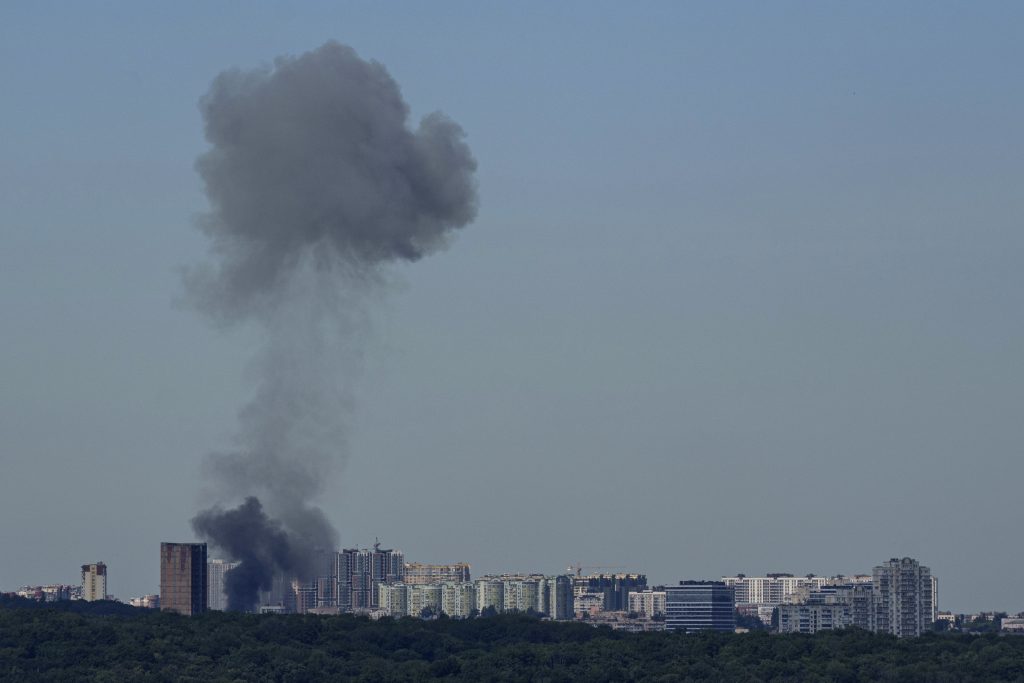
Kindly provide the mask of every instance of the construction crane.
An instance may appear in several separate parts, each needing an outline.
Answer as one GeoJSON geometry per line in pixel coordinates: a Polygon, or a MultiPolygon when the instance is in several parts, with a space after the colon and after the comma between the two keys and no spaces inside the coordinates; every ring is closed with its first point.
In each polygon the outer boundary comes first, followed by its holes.
{"type": "Polygon", "coordinates": [[[620,570],[626,567],[619,565],[614,566],[610,565],[591,565],[585,566],[579,563],[575,564],[571,564],[566,568],[570,573],[574,573],[577,578],[582,577],[582,573],[584,569],[589,570],[620,570]]]}

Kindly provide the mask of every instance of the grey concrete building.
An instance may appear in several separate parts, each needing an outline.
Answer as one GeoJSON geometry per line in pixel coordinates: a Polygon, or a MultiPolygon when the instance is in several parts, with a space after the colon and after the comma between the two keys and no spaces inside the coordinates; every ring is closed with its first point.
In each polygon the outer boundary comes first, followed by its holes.
{"type": "Polygon", "coordinates": [[[933,618],[933,585],[930,569],[911,558],[893,559],[873,569],[873,628],[874,632],[889,633],[898,637],[916,637],[931,629],[933,618]]]}
{"type": "Polygon", "coordinates": [[[162,610],[176,612],[187,615],[195,615],[207,611],[208,603],[207,543],[171,543],[163,542],[160,549],[160,604],[162,610]]]}

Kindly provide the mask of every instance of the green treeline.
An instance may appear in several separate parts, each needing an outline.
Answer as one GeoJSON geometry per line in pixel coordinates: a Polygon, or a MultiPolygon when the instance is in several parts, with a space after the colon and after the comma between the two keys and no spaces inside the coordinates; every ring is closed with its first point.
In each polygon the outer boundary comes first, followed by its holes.
{"type": "Polygon", "coordinates": [[[105,605],[33,608],[0,602],[0,680],[105,681],[308,681],[331,680],[391,681],[439,678],[479,681],[1024,681],[1024,637],[936,635],[905,641],[855,630],[806,636],[764,633],[683,635],[668,633],[627,634],[577,623],[544,622],[527,616],[508,615],[470,620],[371,620],[349,616],[248,615],[216,612],[195,618],[105,605]]]}

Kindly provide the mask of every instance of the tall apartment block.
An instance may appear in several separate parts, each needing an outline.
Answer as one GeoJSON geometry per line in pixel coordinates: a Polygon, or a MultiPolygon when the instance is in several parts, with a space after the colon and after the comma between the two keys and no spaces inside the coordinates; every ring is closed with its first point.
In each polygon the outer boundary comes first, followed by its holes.
{"type": "Polygon", "coordinates": [[[456,618],[465,618],[472,615],[476,605],[476,589],[475,584],[468,582],[442,584],[442,602],[441,609],[444,614],[456,618]]]}
{"type": "Polygon", "coordinates": [[[443,586],[435,584],[421,584],[408,587],[408,599],[407,614],[418,618],[428,612],[433,615],[440,615],[442,610],[443,586]]]}
{"type": "Polygon", "coordinates": [[[405,584],[400,583],[398,584],[381,584],[378,588],[379,596],[378,601],[380,609],[384,611],[387,615],[398,618],[399,617],[408,616],[408,595],[410,587],[405,584]]]}
{"type": "Polygon", "coordinates": [[[734,588],[720,581],[681,581],[679,585],[666,587],[666,610],[665,623],[667,630],[690,632],[702,630],[731,631],[735,630],[735,599],[734,588]]]}
{"type": "Polygon", "coordinates": [[[778,631],[784,633],[805,633],[812,634],[818,631],[854,627],[873,631],[873,588],[871,583],[862,583],[832,584],[811,590],[803,589],[789,596],[786,604],[778,605],[778,631]]]}
{"type": "Polygon", "coordinates": [[[335,572],[337,564],[335,551],[320,549],[315,552],[315,575],[311,581],[310,585],[315,588],[315,606],[319,608],[338,608],[338,580],[335,572]]]}
{"type": "Polygon", "coordinates": [[[482,613],[489,608],[499,612],[504,611],[504,582],[499,578],[484,578],[476,580],[476,608],[478,612],[482,613]]]}
{"type": "Polygon", "coordinates": [[[916,637],[931,629],[936,587],[932,580],[930,569],[911,558],[906,557],[901,559],[893,558],[873,569],[874,631],[884,633],[889,633],[898,637],[916,637]]]}
{"type": "Polygon", "coordinates": [[[506,575],[494,577],[485,577],[474,582],[450,582],[427,584],[381,583],[378,587],[380,609],[392,616],[420,616],[426,607],[435,614],[441,613],[454,618],[464,618],[491,608],[497,612],[535,612],[559,620],[573,619],[572,583],[569,576],[545,576],[539,575],[506,575]]]}
{"type": "Polygon", "coordinates": [[[503,612],[516,612],[525,613],[529,611],[535,611],[539,612],[538,605],[540,593],[540,587],[543,577],[503,577],[503,612]]]}
{"type": "Polygon", "coordinates": [[[628,595],[628,611],[647,618],[664,615],[666,602],[666,595],[665,591],[644,590],[646,591],[631,591],[628,595]]]}
{"type": "Polygon", "coordinates": [[[870,581],[864,581],[862,576],[836,577],[827,584],[817,587],[801,586],[778,606],[778,628],[780,632],[814,633],[824,630],[852,627],[904,637],[918,636],[930,629],[937,615],[937,578],[931,575],[930,570],[911,558],[893,559],[875,568],[870,581]]]}
{"type": "Polygon", "coordinates": [[[208,610],[223,611],[227,609],[227,597],[225,593],[225,580],[228,573],[240,564],[236,562],[230,562],[218,559],[214,559],[207,562],[208,570],[208,610]]]}
{"type": "Polygon", "coordinates": [[[336,551],[321,549],[315,551],[308,571],[310,575],[301,578],[279,574],[274,575],[270,590],[260,592],[261,611],[272,611],[304,613],[312,609],[336,609],[344,612],[377,610],[380,606],[380,585],[401,582],[404,574],[404,557],[401,551],[381,548],[377,542],[372,549],[353,548],[336,551]]]}
{"type": "Polygon", "coordinates": [[[787,604],[778,606],[778,632],[783,633],[805,633],[812,634],[824,630],[834,630],[846,628],[852,625],[851,607],[847,604],[841,603],[811,603],[806,604],[787,604]]]}
{"type": "Polygon", "coordinates": [[[337,564],[336,552],[316,548],[311,559],[311,566],[307,567],[308,575],[302,578],[280,576],[280,580],[275,583],[275,588],[279,588],[274,596],[268,595],[268,598],[276,597],[278,601],[262,603],[281,606],[285,612],[305,613],[314,608],[336,608],[338,604],[338,581],[335,573],[337,564]]]}
{"type": "Polygon", "coordinates": [[[375,543],[373,549],[346,549],[335,553],[332,574],[336,582],[336,606],[344,611],[365,610],[379,608],[379,584],[384,583],[393,583],[402,582],[404,575],[404,556],[401,551],[380,548],[380,543],[375,543]]]}
{"type": "Polygon", "coordinates": [[[81,565],[82,590],[81,593],[81,599],[88,601],[105,600],[107,596],[107,567],[103,562],[81,565]]]}
{"type": "Polygon", "coordinates": [[[404,563],[404,583],[408,585],[426,584],[465,583],[471,581],[470,574],[470,565],[466,563],[444,564],[404,563]]]}
{"type": "Polygon", "coordinates": [[[193,615],[205,612],[208,606],[208,582],[207,543],[175,543],[163,542],[160,549],[160,601],[161,609],[187,615],[193,615]]]}
{"type": "Polygon", "coordinates": [[[772,573],[764,576],[748,576],[741,574],[721,578],[725,584],[734,588],[736,605],[741,610],[746,607],[756,611],[759,618],[765,623],[769,623],[775,608],[784,602],[792,595],[803,589],[815,590],[829,583],[830,579],[813,575],[797,576],[787,573],[772,573]]]}
{"type": "Polygon", "coordinates": [[[380,610],[393,617],[411,616],[420,618],[426,609],[436,615],[444,614],[456,618],[464,618],[470,616],[475,606],[475,588],[472,583],[416,584],[396,583],[392,584],[382,583],[378,586],[380,610]]]}
{"type": "Polygon", "coordinates": [[[567,575],[547,576],[542,583],[542,589],[540,597],[542,601],[539,610],[553,620],[571,620],[574,616],[574,600],[571,577],[567,575]]]}
{"type": "Polygon", "coordinates": [[[598,594],[603,596],[603,611],[628,611],[628,595],[630,591],[639,592],[647,589],[647,580],[646,575],[640,574],[596,574],[573,577],[573,597],[585,594],[598,594]]]}

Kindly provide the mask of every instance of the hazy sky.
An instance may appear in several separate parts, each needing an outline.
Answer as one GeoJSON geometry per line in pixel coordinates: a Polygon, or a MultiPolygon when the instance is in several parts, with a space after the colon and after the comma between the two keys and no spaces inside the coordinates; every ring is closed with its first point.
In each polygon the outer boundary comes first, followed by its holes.
{"type": "Polygon", "coordinates": [[[123,599],[158,590],[158,542],[193,538],[188,521],[199,507],[204,453],[230,445],[238,410],[253,391],[254,329],[219,330],[182,304],[180,269],[203,259],[208,245],[193,224],[207,205],[193,161],[206,149],[197,102],[217,73],[231,66],[251,68],[335,39],[386,65],[418,118],[440,108],[464,127],[479,166],[480,215],[444,252],[391,271],[392,284],[374,305],[361,373],[352,378],[351,455],[320,502],[349,547],[380,540],[423,562],[469,561],[477,574],[502,570],[562,571],[569,562],[624,566],[660,583],[740,572],[855,573],[896,555],[917,557],[940,578],[940,608],[1024,610],[1018,584],[1024,472],[1024,257],[1023,6],[1018,3],[368,3],[128,3],[4,2],[0,15],[0,590],[41,582],[77,582],[80,563],[107,561],[111,592],[123,599]]]}

